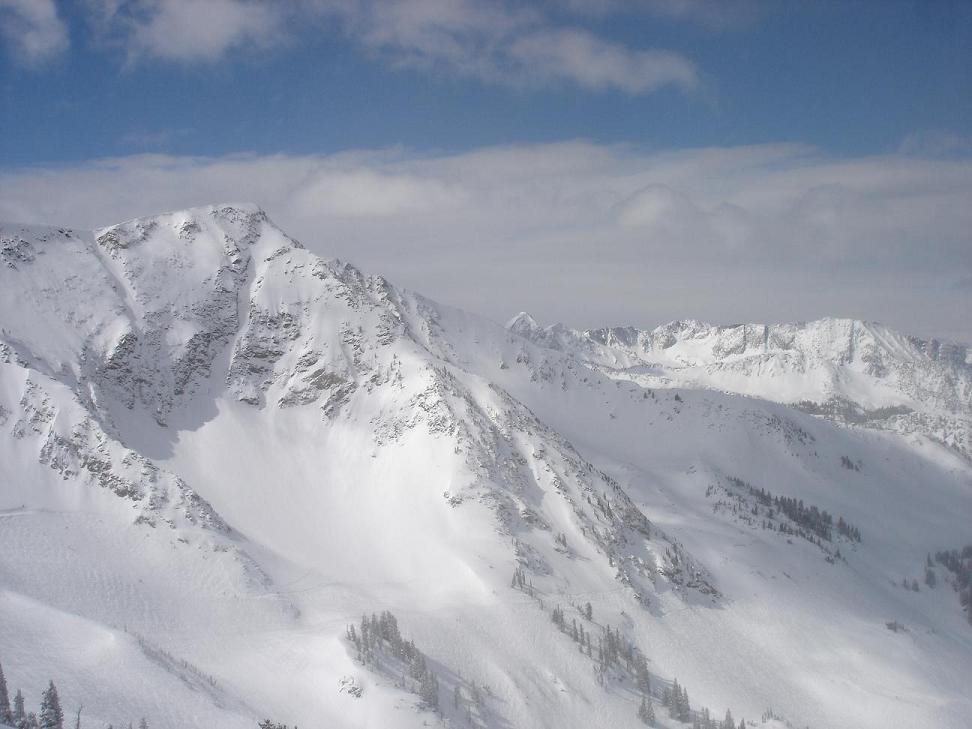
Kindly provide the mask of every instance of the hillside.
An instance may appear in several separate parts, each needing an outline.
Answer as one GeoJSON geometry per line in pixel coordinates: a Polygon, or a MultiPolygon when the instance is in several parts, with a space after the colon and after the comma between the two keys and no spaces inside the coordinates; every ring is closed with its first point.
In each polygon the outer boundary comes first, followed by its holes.
{"type": "Polygon", "coordinates": [[[972,389],[967,350],[906,338],[875,325],[839,320],[761,328],[678,324],[650,332],[626,329],[577,332],[518,317],[507,328],[423,298],[341,261],[321,259],[279,230],[258,207],[238,205],[192,209],[91,231],[0,225],[0,655],[9,683],[33,698],[56,676],[66,708],[84,702],[87,722],[120,724],[146,716],[154,727],[253,727],[265,717],[305,727],[637,727],[640,701],[650,695],[661,727],[684,727],[661,704],[677,678],[691,705],[721,719],[728,708],[750,726],[782,727],[766,710],[802,727],[965,727],[972,706],[965,679],[972,674],[972,631],[947,566],[933,559],[936,587],[925,585],[926,557],[971,543],[972,471],[968,458],[972,389]],[[374,635],[360,616],[391,611],[374,635]]]}
{"type": "Polygon", "coordinates": [[[675,321],[651,330],[623,327],[578,331],[561,325],[541,326],[529,314],[521,313],[508,322],[508,329],[544,347],[561,351],[613,378],[633,381],[647,387],[693,387],[739,393],[794,406],[835,421],[907,434],[916,432],[936,439],[968,457],[972,457],[972,349],[965,345],[908,337],[877,323],[846,319],[826,319],[795,324],[748,324],[720,326],[694,321],[675,321]]]}

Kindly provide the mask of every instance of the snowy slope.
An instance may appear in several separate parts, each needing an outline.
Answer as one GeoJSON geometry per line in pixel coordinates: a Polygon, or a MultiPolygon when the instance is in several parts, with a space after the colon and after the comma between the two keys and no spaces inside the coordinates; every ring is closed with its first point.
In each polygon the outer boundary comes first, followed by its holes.
{"type": "Polygon", "coordinates": [[[647,387],[693,387],[734,392],[797,406],[835,421],[933,437],[972,458],[972,350],[968,346],[906,336],[877,323],[846,319],[828,319],[796,324],[718,326],[695,321],[675,321],[650,331],[624,327],[579,331],[561,325],[541,326],[529,314],[519,313],[506,326],[541,346],[564,352],[612,377],[631,380],[647,387]]]}
{"type": "Polygon", "coordinates": [[[597,640],[607,625],[645,657],[660,726],[679,726],[659,704],[674,677],[689,690],[692,705],[771,727],[765,709],[812,727],[963,727],[972,705],[963,677],[972,674],[972,631],[942,568],[937,589],[904,590],[901,579],[923,578],[925,554],[971,542],[972,472],[964,456],[931,437],[849,428],[786,405],[845,398],[869,410],[899,406],[959,423],[968,413],[969,387],[961,354],[940,348],[920,360],[898,335],[880,333],[882,375],[855,335],[852,353],[798,331],[755,364],[711,366],[712,342],[686,335],[669,347],[646,347],[642,336],[582,334],[518,319],[508,330],[307,252],[252,206],[221,206],[183,211],[91,232],[0,225],[0,657],[11,685],[34,697],[55,676],[68,709],[83,700],[89,721],[123,723],[144,715],[158,727],[252,727],[265,716],[303,726],[635,727],[642,694],[624,660],[598,671],[597,640]],[[439,678],[440,712],[428,711],[394,659],[364,665],[344,631],[363,614],[391,610],[439,678]],[[796,535],[793,520],[760,506],[744,484],[817,506],[861,529],[862,541],[837,534],[815,541],[796,535]],[[569,637],[575,620],[596,640],[590,657],[569,637]],[[756,392],[715,380],[735,367],[756,392]],[[551,620],[555,607],[566,611],[565,633],[551,620]]]}

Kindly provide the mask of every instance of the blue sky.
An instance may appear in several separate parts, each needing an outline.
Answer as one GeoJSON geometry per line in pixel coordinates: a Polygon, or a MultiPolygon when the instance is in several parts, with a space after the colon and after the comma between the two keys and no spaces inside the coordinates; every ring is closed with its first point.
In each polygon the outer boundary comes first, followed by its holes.
{"type": "MultiPolygon", "coordinates": [[[[112,2],[80,1],[52,5],[63,31],[31,54],[8,32],[0,87],[3,101],[0,162],[6,166],[71,161],[148,151],[177,154],[308,153],[397,145],[419,150],[453,151],[504,143],[582,138],[602,142],[622,141],[663,148],[799,141],[836,154],[872,154],[893,150],[916,134],[963,140],[972,128],[972,2],[935,0],[871,2],[732,2],[716,5],[678,0],[578,4],[577,11],[562,10],[564,3],[507,4],[488,17],[441,21],[443,5],[455,5],[461,14],[467,3],[412,2],[412,15],[433,28],[396,37],[378,28],[367,8],[335,11],[320,3],[280,3],[279,12],[257,20],[274,28],[250,32],[245,24],[227,35],[201,33],[190,41],[175,41],[194,20],[191,1],[125,3],[110,16],[112,2]],[[526,35],[570,29],[623,52],[669,51],[691,67],[692,83],[673,81],[642,89],[624,88],[608,79],[589,87],[571,77],[495,70],[505,58],[457,57],[444,47],[453,42],[503,45],[526,35]],[[495,31],[497,13],[512,17],[518,12],[532,15],[518,31],[495,31]],[[172,23],[147,42],[145,29],[159,23],[167,3],[179,8],[172,23]]],[[[199,22],[231,27],[232,5],[248,8],[254,3],[215,1],[210,6],[224,5],[199,22]]],[[[0,0],[8,29],[23,0],[0,0]]]]}
{"type": "Polygon", "coordinates": [[[622,323],[650,326],[679,317],[721,322],[806,320],[829,315],[878,320],[912,333],[972,340],[972,2],[740,0],[260,0],[0,0],[0,220],[92,227],[178,208],[238,200],[260,203],[283,228],[323,255],[337,255],[437,299],[501,320],[524,308],[539,319],[588,326],[622,323]]]}

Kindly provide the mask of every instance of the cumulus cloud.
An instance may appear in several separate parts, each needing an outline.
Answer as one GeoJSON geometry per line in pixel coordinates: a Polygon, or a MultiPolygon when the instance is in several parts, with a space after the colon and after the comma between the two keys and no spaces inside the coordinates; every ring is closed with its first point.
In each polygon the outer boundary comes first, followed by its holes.
{"type": "Polygon", "coordinates": [[[719,321],[807,319],[828,314],[880,319],[908,331],[972,340],[970,280],[972,271],[972,160],[919,158],[900,154],[835,160],[799,145],[767,145],[654,153],[631,147],[572,142],[485,148],[455,155],[413,155],[398,149],[358,151],[326,156],[235,156],[208,158],[139,155],[53,169],[27,169],[0,171],[0,219],[94,227],[136,216],[212,202],[250,199],[264,206],[278,223],[317,252],[349,259],[438,299],[503,320],[512,310],[531,309],[543,320],[558,319],[585,326],[624,322],[648,325],[672,318],[695,317],[719,321]]]}
{"type": "Polygon", "coordinates": [[[69,38],[67,26],[59,15],[54,0],[0,0],[0,35],[8,46],[10,54],[15,61],[27,65],[35,65],[50,60],[65,51],[69,45],[69,38]]]}

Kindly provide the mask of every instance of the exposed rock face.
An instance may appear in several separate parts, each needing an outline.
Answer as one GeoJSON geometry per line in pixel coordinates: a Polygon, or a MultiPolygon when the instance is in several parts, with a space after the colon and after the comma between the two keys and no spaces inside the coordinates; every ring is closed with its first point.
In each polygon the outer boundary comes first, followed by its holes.
{"type": "MultiPolygon", "coordinates": [[[[498,526],[515,538],[515,558],[538,572],[550,572],[531,540],[550,529],[540,495],[548,493],[566,501],[588,539],[616,567],[618,580],[647,604],[658,580],[717,596],[713,578],[671,538],[652,527],[618,482],[590,466],[564,438],[538,420],[528,408],[500,388],[469,388],[476,376],[464,370],[435,304],[391,285],[380,276],[367,277],[348,263],[320,259],[278,230],[261,210],[250,206],[217,206],[127,222],[88,234],[49,230],[4,233],[4,255],[18,265],[8,267],[9,290],[31,286],[38,277],[51,281],[49,288],[22,292],[40,298],[41,310],[66,311],[82,328],[73,339],[58,332],[40,332],[12,318],[1,343],[8,362],[20,354],[73,396],[70,421],[44,398],[42,386],[28,379],[14,436],[42,438],[41,461],[67,478],[79,477],[140,505],[138,519],[149,523],[183,521],[220,530],[229,527],[186,483],[126,446],[119,408],[148,414],[163,427],[175,411],[184,419],[201,402],[228,391],[239,402],[258,408],[317,407],[323,419],[347,418],[365,401],[389,401],[369,423],[377,446],[394,442],[416,427],[450,441],[469,475],[466,486],[456,485],[452,499],[478,498],[495,508],[498,526]],[[72,266],[81,270],[71,302],[54,285],[72,266]],[[57,362],[49,353],[66,339],[76,347],[57,362]]],[[[550,365],[534,376],[553,377],[550,365]]]]}

